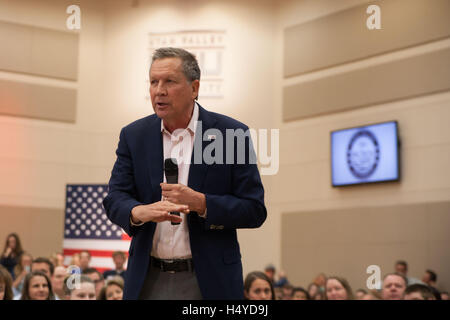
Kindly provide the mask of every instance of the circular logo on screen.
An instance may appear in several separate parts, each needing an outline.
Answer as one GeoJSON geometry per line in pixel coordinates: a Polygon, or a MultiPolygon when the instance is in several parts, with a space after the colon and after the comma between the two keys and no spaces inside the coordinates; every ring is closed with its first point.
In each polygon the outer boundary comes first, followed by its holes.
{"type": "Polygon", "coordinates": [[[371,176],[375,171],[379,163],[380,153],[379,144],[374,134],[367,130],[361,130],[354,134],[349,143],[347,150],[347,162],[350,170],[355,177],[361,179],[365,179],[371,176]]]}

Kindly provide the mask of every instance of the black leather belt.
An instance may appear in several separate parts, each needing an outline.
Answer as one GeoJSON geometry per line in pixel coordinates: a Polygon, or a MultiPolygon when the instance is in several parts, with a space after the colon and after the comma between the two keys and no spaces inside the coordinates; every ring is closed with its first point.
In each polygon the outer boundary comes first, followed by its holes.
{"type": "Polygon", "coordinates": [[[174,260],[159,259],[152,256],[151,257],[151,266],[159,269],[163,272],[169,272],[171,273],[187,271],[193,272],[193,260],[191,259],[172,259],[174,260]]]}

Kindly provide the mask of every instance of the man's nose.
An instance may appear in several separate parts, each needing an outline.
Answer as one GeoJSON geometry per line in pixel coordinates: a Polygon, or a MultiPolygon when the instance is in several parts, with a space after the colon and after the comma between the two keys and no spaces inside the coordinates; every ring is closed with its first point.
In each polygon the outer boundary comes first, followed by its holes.
{"type": "Polygon", "coordinates": [[[166,95],[167,93],[165,86],[160,81],[157,86],[156,94],[159,95],[166,95]]]}

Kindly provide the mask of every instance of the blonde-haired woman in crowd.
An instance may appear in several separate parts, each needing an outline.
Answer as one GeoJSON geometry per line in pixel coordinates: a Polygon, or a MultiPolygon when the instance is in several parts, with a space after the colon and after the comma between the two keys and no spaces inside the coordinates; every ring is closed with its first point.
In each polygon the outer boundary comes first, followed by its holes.
{"type": "Polygon", "coordinates": [[[122,300],[123,296],[124,281],[122,277],[120,276],[115,276],[107,280],[105,285],[101,290],[99,294],[98,300],[122,300]]]}
{"type": "Polygon", "coordinates": [[[325,287],[325,296],[326,300],[353,300],[354,298],[352,290],[347,280],[341,277],[332,276],[334,277],[330,277],[326,280],[325,287]]]}

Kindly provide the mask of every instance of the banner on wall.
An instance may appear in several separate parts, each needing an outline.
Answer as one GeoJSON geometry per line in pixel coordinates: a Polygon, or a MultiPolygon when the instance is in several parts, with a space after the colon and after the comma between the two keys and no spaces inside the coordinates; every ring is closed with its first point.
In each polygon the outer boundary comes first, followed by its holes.
{"type": "MultiPolygon", "coordinates": [[[[148,37],[149,59],[148,65],[150,65],[152,55],[154,50],[161,47],[175,47],[185,49],[194,54],[198,60],[201,71],[201,82],[199,98],[223,98],[223,87],[224,71],[223,64],[226,35],[225,31],[215,30],[217,31],[205,30],[193,30],[191,31],[163,32],[164,33],[149,33],[148,37]]],[[[148,89],[149,80],[147,75],[146,84],[148,89]]],[[[150,99],[149,93],[147,92],[146,99],[150,99]]]]}

